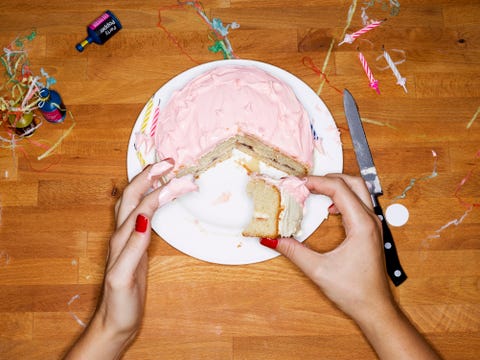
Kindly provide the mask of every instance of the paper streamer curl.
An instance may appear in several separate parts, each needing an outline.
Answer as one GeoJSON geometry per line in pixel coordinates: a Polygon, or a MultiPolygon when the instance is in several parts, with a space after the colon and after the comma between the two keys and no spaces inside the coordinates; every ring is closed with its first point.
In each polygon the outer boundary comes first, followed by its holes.
{"type": "Polygon", "coordinates": [[[67,305],[69,309],[69,313],[78,324],[83,327],[86,328],[87,325],[71,310],[70,309],[71,304],[75,301],[80,298],[80,294],[76,294],[68,301],[67,305]]]}
{"type": "Polygon", "coordinates": [[[437,169],[437,158],[438,160],[437,153],[433,150],[431,150],[434,160],[433,169],[431,174],[420,178],[413,178],[411,179],[409,184],[403,191],[400,195],[394,198],[394,200],[399,199],[403,199],[407,196],[406,193],[413,188],[413,187],[417,181],[423,181],[434,178],[434,177],[438,176],[437,169]]]}

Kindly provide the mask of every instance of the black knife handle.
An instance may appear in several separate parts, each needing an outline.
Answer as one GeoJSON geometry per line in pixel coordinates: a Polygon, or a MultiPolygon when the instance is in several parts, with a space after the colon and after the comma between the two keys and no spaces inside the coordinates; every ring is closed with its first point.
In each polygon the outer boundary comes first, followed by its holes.
{"type": "Polygon", "coordinates": [[[401,266],[392,234],[389,228],[383,213],[382,209],[378,203],[378,201],[374,201],[374,211],[381,221],[382,224],[383,236],[384,251],[386,263],[387,273],[395,286],[398,286],[404,282],[407,278],[406,274],[401,266]]]}

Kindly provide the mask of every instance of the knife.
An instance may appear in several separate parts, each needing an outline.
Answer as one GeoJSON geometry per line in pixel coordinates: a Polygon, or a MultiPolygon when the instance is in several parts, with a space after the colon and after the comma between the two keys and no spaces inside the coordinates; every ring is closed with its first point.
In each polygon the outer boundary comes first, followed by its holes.
{"type": "Polygon", "coordinates": [[[344,108],[355,152],[361,175],[365,182],[370,193],[374,208],[374,212],[380,219],[382,224],[384,251],[386,263],[387,273],[395,286],[398,286],[406,280],[407,276],[401,266],[393,238],[378,200],[378,196],[383,194],[377,172],[365,134],[356,102],[350,92],[344,89],[344,108]]]}

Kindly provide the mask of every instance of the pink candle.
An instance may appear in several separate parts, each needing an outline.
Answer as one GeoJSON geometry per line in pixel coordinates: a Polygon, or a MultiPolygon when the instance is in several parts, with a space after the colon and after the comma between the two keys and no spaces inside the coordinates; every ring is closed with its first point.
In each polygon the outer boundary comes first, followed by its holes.
{"type": "Polygon", "coordinates": [[[160,111],[160,101],[159,99],[159,103],[155,108],[154,113],[150,129],[150,136],[153,137],[154,137],[156,129],[158,124],[158,120],[160,111]]]}
{"type": "Polygon", "coordinates": [[[346,34],[343,41],[339,44],[339,46],[343,44],[343,43],[347,43],[351,44],[356,39],[367,32],[375,28],[385,21],[386,20],[381,20],[379,21],[374,21],[368,25],[352,34],[346,34]]]}
{"type": "Polygon", "coordinates": [[[380,93],[378,86],[378,80],[375,79],[371,70],[363,54],[360,51],[358,52],[360,61],[365,72],[369,80],[369,84],[371,88],[375,90],[379,95],[380,93]]]}

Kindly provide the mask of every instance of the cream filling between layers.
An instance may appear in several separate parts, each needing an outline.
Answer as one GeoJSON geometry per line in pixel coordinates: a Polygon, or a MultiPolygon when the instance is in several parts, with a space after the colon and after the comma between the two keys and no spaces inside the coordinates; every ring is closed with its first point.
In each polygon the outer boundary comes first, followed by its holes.
{"type": "Polygon", "coordinates": [[[279,223],[278,227],[279,233],[281,237],[289,237],[293,236],[300,235],[301,227],[301,222],[303,218],[304,211],[304,207],[299,204],[295,198],[285,190],[281,190],[281,198],[282,210],[279,217],[279,223]]]}

